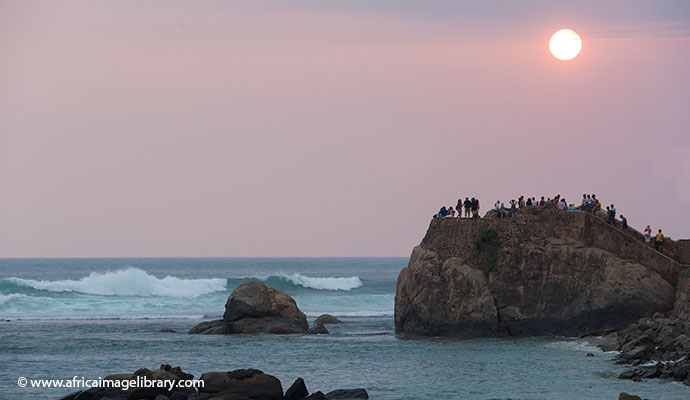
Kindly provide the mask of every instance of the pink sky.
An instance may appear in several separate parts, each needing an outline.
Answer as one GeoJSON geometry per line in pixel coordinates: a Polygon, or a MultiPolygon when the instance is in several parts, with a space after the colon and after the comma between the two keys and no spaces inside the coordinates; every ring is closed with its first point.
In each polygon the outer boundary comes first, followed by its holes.
{"type": "Polygon", "coordinates": [[[363,2],[248,2],[242,5],[213,2],[134,1],[33,2],[0,0],[0,257],[101,256],[407,256],[424,234],[431,216],[441,206],[454,204],[460,196],[478,196],[486,210],[498,199],[560,194],[577,203],[583,193],[596,193],[605,204],[613,203],[635,228],[650,224],[673,237],[690,237],[690,9],[685,2],[611,2],[602,9],[596,2],[557,6],[550,2],[521,3],[497,2],[491,8],[456,2],[376,2],[376,9],[363,2]],[[583,36],[583,52],[571,62],[558,61],[547,52],[550,34],[568,26],[583,36]]]}

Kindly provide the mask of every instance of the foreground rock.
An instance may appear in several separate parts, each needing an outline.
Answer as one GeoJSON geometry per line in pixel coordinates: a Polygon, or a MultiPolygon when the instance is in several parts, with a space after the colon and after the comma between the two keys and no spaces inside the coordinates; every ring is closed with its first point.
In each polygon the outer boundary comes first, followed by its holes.
{"type": "Polygon", "coordinates": [[[621,353],[616,357],[617,362],[630,365],[635,368],[622,372],[619,379],[631,379],[637,381],[654,378],[683,381],[686,385],[690,385],[690,338],[687,324],[675,318],[668,318],[658,313],[652,318],[643,318],[626,329],[618,333],[618,349],[621,353]]]}
{"type": "Polygon", "coordinates": [[[610,332],[624,328],[641,317],[658,311],[667,312],[672,308],[676,283],[680,264],[621,231],[584,212],[567,212],[528,206],[510,219],[433,219],[420,245],[413,250],[408,266],[399,274],[395,303],[395,327],[397,332],[427,335],[474,336],[566,335],[571,336],[610,332]]]}
{"type": "Polygon", "coordinates": [[[257,281],[245,281],[231,293],[226,303],[224,316],[222,320],[206,322],[199,324],[190,330],[189,334],[218,334],[251,333],[290,334],[299,333],[307,333],[309,327],[304,313],[298,308],[294,299],[284,293],[257,281]]]}
{"type": "Polygon", "coordinates": [[[204,381],[204,387],[199,389],[199,393],[210,393],[220,395],[216,397],[230,397],[230,395],[249,397],[270,400],[280,400],[284,397],[281,383],[276,377],[262,373],[262,371],[254,369],[241,369],[228,372],[208,372],[201,375],[200,380],[204,381]]]}
{"type": "MultiPolygon", "coordinates": [[[[202,374],[199,380],[204,382],[197,385],[198,391],[193,388],[143,388],[132,387],[127,390],[123,390],[119,388],[108,388],[104,389],[96,388],[74,393],[61,398],[60,400],[197,400],[203,399],[224,400],[282,400],[325,399],[329,400],[348,399],[368,399],[368,392],[364,389],[341,389],[329,392],[325,395],[319,391],[310,395],[302,378],[298,378],[284,394],[281,383],[277,378],[255,369],[241,369],[227,372],[207,372],[202,374]]],[[[167,380],[175,382],[175,386],[182,386],[179,382],[193,379],[193,375],[187,374],[181,371],[180,367],[173,368],[168,365],[163,365],[157,370],[141,369],[132,374],[120,374],[108,376],[104,380],[121,381],[130,380],[145,376],[151,380],[167,380]]]]}
{"type": "MultiPolygon", "coordinates": [[[[97,400],[109,398],[113,400],[120,399],[154,399],[158,396],[165,396],[170,397],[177,393],[177,397],[186,399],[188,395],[197,393],[194,388],[176,388],[172,390],[168,387],[130,387],[130,384],[124,385],[120,384],[119,387],[97,388],[93,388],[63,397],[61,400],[97,400]],[[122,390],[125,386],[128,390],[122,390]]],[[[130,374],[127,373],[111,375],[104,378],[105,381],[129,382],[145,378],[151,381],[171,381],[175,383],[175,386],[179,386],[179,382],[192,379],[193,375],[187,374],[181,371],[180,367],[172,368],[170,365],[164,364],[157,370],[152,371],[145,368],[140,369],[130,374]]]]}

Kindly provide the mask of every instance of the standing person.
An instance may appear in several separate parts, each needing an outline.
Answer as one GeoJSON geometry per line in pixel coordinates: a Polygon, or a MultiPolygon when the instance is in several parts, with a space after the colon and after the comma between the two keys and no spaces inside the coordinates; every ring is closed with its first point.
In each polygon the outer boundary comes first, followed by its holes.
{"type": "Polygon", "coordinates": [[[510,201],[510,206],[511,204],[510,210],[511,216],[517,212],[517,204],[518,204],[514,199],[510,201]]]}
{"type": "Polygon", "coordinates": [[[498,199],[494,205],[494,209],[495,209],[497,213],[497,217],[500,218],[502,217],[501,207],[501,203],[498,199]]]}
{"type": "Polygon", "coordinates": [[[479,200],[475,198],[472,198],[471,203],[472,218],[474,218],[478,217],[479,209],[479,200]]]}
{"type": "Polygon", "coordinates": [[[545,200],[544,196],[541,196],[541,198],[539,204],[541,206],[545,206],[546,201],[545,200]]]}
{"type": "Polygon", "coordinates": [[[458,218],[462,218],[463,203],[462,198],[458,199],[455,209],[456,208],[458,218]]]}
{"type": "Polygon", "coordinates": [[[621,217],[622,225],[622,229],[626,230],[628,229],[627,218],[624,217],[624,215],[619,216],[621,217]]]}
{"type": "Polygon", "coordinates": [[[519,206],[520,208],[524,208],[526,204],[524,197],[524,195],[522,195],[521,197],[520,195],[519,202],[519,206]]]}
{"type": "Polygon", "coordinates": [[[612,214],[610,215],[611,223],[614,227],[615,226],[616,210],[614,204],[611,204],[610,213],[612,214]]]}
{"type": "Polygon", "coordinates": [[[596,212],[601,209],[601,204],[597,198],[596,200],[596,195],[594,194],[592,194],[593,210],[593,214],[596,215],[596,212]]]}
{"type": "Polygon", "coordinates": [[[471,202],[469,199],[469,197],[466,197],[464,202],[465,216],[466,218],[470,218],[470,212],[472,203],[471,202]]]}
{"type": "Polygon", "coordinates": [[[609,206],[606,207],[607,215],[607,223],[611,224],[611,222],[612,216],[611,211],[609,206]]]}
{"type": "Polygon", "coordinates": [[[526,206],[532,206],[532,198],[528,197],[526,201],[526,206]]]}
{"type": "Polygon", "coordinates": [[[662,248],[662,245],[664,240],[664,236],[661,229],[659,229],[658,232],[655,237],[655,249],[660,252],[661,252],[662,248]]]}
{"type": "Polygon", "coordinates": [[[652,231],[649,224],[647,226],[644,231],[645,242],[646,244],[650,244],[651,240],[651,235],[652,231]]]}
{"type": "Polygon", "coordinates": [[[547,198],[547,199],[544,205],[546,209],[547,208],[553,208],[553,203],[551,199],[552,198],[547,198]]]}

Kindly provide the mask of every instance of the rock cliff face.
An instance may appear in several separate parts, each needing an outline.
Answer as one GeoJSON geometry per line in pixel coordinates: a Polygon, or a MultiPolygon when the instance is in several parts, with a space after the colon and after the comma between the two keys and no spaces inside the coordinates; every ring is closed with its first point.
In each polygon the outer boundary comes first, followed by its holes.
{"type": "Polygon", "coordinates": [[[673,259],[655,251],[633,235],[612,227],[588,213],[560,211],[529,206],[510,219],[434,219],[421,243],[413,250],[409,264],[399,275],[395,303],[395,331],[415,334],[460,336],[543,335],[576,335],[611,331],[625,327],[641,317],[672,310],[674,301],[674,291],[681,265],[673,259]],[[479,237],[489,238],[494,231],[498,240],[481,243],[478,251],[474,243],[479,237]]]}

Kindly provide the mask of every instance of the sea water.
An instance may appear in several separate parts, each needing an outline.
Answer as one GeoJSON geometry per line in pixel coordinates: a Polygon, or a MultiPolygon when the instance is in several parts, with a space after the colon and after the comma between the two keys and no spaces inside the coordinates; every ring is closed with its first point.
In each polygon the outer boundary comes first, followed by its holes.
{"type": "Polygon", "coordinates": [[[143,367],[154,369],[165,362],[197,376],[206,371],[227,371],[240,368],[258,368],[281,379],[285,390],[297,377],[303,377],[310,391],[365,387],[373,399],[616,399],[622,390],[651,399],[690,399],[690,388],[678,383],[655,380],[638,383],[616,377],[625,368],[612,362],[613,353],[602,353],[582,340],[559,337],[460,340],[394,334],[393,310],[397,274],[408,263],[406,258],[151,258],[147,259],[0,259],[0,372],[0,399],[56,399],[74,390],[19,388],[17,378],[44,379],[100,378],[113,373],[131,372],[143,367]],[[346,322],[342,325],[328,325],[331,335],[189,335],[185,332],[201,321],[221,318],[228,294],[245,279],[258,279],[292,296],[311,321],[321,313],[331,313],[346,322]],[[174,329],[177,333],[161,333],[160,329],[174,329]]]}

